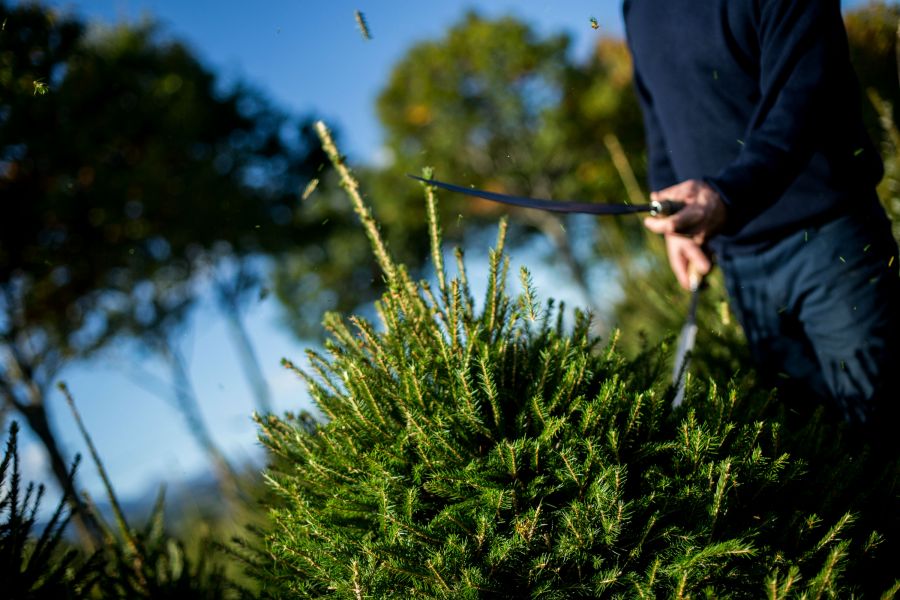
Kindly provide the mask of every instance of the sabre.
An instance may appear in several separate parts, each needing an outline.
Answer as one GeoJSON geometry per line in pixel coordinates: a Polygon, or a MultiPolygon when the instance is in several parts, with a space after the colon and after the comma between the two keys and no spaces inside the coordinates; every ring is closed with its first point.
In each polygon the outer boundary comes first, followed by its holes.
{"type": "Polygon", "coordinates": [[[633,214],[646,212],[653,216],[668,216],[674,214],[684,208],[685,203],[673,200],[661,200],[639,205],[611,204],[552,200],[510,195],[461,186],[433,179],[428,179],[410,174],[408,177],[446,190],[513,206],[565,213],[578,213],[602,215],[616,215],[633,214]]]}

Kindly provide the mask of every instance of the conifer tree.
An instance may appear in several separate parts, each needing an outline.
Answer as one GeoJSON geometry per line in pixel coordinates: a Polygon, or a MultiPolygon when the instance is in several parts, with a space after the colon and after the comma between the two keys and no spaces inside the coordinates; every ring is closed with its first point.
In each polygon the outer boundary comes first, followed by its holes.
{"type": "MultiPolygon", "coordinates": [[[[377,306],[380,326],[358,317],[326,316],[330,337],[325,353],[310,351],[307,371],[285,363],[305,380],[324,420],[303,416],[260,419],[261,438],[274,457],[267,476],[277,495],[265,539],[266,551],[250,558],[265,594],[278,597],[591,598],[726,597],[743,598],[846,597],[851,593],[892,595],[899,588],[886,534],[871,529],[865,510],[897,510],[895,495],[854,495],[864,457],[839,458],[841,431],[814,418],[797,432],[786,432],[763,394],[751,394],[738,383],[691,388],[684,406],[673,412],[665,354],[656,348],[628,360],[617,349],[615,336],[604,344],[590,334],[589,315],[538,301],[527,270],[520,272],[521,292],[514,298],[507,288],[508,259],[503,252],[505,224],[502,220],[483,300],[474,299],[460,251],[454,278],[446,270],[433,189],[425,188],[435,285],[411,280],[405,268],[392,260],[353,177],[321,123],[318,132],[363,223],[388,286],[377,306]],[[803,461],[785,451],[804,446],[812,458],[803,461]]],[[[867,472],[867,484],[897,488],[897,459],[867,472]]]]}

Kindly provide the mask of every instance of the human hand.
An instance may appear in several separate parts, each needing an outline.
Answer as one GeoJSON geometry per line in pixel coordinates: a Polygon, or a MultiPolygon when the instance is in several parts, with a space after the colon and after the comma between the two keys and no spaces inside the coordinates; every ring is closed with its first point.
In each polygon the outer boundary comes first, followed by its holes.
{"type": "Polygon", "coordinates": [[[675,234],[689,237],[700,247],[723,228],[727,216],[725,205],[718,193],[704,181],[691,179],[659,191],[651,193],[651,200],[674,200],[684,202],[686,207],[673,215],[665,217],[646,217],[643,224],[651,231],[669,236],[675,234]]]}
{"type": "Polygon", "coordinates": [[[668,257],[671,268],[681,286],[687,290],[694,290],[699,283],[699,278],[709,273],[713,264],[700,245],[690,238],[675,234],[666,234],[665,238],[668,257]]]}

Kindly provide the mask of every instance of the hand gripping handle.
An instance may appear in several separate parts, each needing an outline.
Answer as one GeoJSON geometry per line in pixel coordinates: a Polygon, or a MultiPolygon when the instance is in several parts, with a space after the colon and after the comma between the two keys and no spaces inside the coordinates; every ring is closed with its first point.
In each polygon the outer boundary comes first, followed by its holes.
{"type": "Polygon", "coordinates": [[[672,200],[663,200],[657,201],[655,200],[650,202],[650,215],[655,217],[658,216],[669,216],[678,212],[685,207],[685,203],[680,201],[672,200]]]}

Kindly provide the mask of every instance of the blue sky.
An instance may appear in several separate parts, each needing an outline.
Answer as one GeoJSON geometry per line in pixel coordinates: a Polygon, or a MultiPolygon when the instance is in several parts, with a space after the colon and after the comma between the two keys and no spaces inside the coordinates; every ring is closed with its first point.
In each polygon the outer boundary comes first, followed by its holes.
{"type": "MultiPolygon", "coordinates": [[[[439,37],[471,8],[486,16],[513,15],[532,25],[541,34],[569,32],[575,58],[586,58],[599,35],[622,35],[619,0],[553,2],[548,0],[494,0],[478,3],[455,0],[416,1],[412,0],[255,0],[56,0],[44,3],[75,13],[90,21],[106,24],[150,18],[161,23],[163,34],[187,43],[225,82],[246,81],[261,90],[283,109],[300,115],[315,114],[342,131],[343,151],[358,163],[378,160],[381,134],[374,112],[374,101],[395,62],[416,42],[439,37]],[[355,9],[365,14],[373,39],[365,41],[354,20],[355,9]],[[596,18],[601,27],[592,29],[590,18],[596,18]]],[[[128,497],[151,492],[154,483],[204,472],[206,463],[168,401],[136,384],[149,374],[166,377],[157,363],[130,346],[123,346],[91,362],[73,365],[64,374],[121,496],[128,497]]],[[[250,415],[253,404],[223,323],[212,307],[199,311],[193,325],[181,340],[206,417],[219,442],[237,462],[260,456],[250,415]]],[[[301,362],[305,344],[288,335],[279,322],[279,307],[271,298],[256,304],[248,315],[248,326],[273,392],[277,410],[299,410],[307,401],[303,385],[278,365],[282,356],[301,362]]],[[[50,399],[55,424],[69,455],[85,451],[62,399],[55,391],[50,399]]],[[[26,477],[44,479],[42,452],[32,441],[23,448],[26,477]]],[[[101,495],[99,480],[91,464],[82,465],[82,482],[95,497],[101,495]]],[[[567,295],[551,275],[534,274],[539,290],[552,290],[556,298],[567,295]]],[[[846,8],[861,3],[845,1],[846,8]]]]}
{"type": "Polygon", "coordinates": [[[138,19],[148,15],[164,24],[167,32],[189,43],[202,59],[229,79],[236,77],[254,83],[280,105],[302,113],[314,112],[345,129],[345,151],[358,160],[370,160],[378,150],[380,136],[374,113],[374,100],[393,64],[417,41],[439,37],[471,8],[486,16],[510,14],[520,17],[542,34],[567,30],[573,35],[575,54],[585,57],[599,34],[621,34],[620,2],[607,0],[557,2],[546,0],[494,0],[479,3],[445,0],[426,2],[411,0],[258,0],[221,0],[61,0],[48,4],[75,9],[76,13],[110,22],[138,19]],[[354,10],[363,12],[373,37],[369,42],[362,38],[354,18],[354,10]],[[597,31],[590,27],[591,16],[602,25],[597,31]]]}

